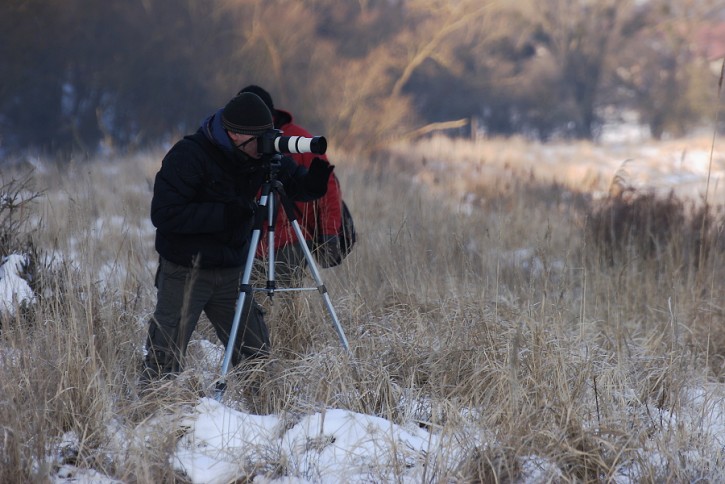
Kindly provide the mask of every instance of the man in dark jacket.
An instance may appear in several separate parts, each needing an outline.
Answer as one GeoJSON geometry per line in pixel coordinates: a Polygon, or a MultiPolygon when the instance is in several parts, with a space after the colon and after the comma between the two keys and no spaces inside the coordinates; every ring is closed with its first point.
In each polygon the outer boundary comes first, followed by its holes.
{"type": "MultiPolygon", "coordinates": [[[[161,258],[157,278],[157,306],[149,324],[143,377],[147,380],[181,370],[183,356],[202,311],[207,315],[220,341],[227,347],[240,287],[240,278],[248,251],[255,218],[256,196],[268,176],[269,157],[258,152],[257,138],[273,127],[272,115],[262,100],[255,94],[245,93],[237,96],[203,122],[197,132],[178,141],[166,155],[156,176],[150,217],[156,229],[156,249],[161,258]]],[[[325,194],[333,167],[323,160],[316,161],[308,169],[283,156],[277,177],[292,200],[313,200],[325,194]]],[[[270,342],[261,307],[250,297],[245,299],[241,322],[233,348],[232,365],[268,355],[270,342]]]]}

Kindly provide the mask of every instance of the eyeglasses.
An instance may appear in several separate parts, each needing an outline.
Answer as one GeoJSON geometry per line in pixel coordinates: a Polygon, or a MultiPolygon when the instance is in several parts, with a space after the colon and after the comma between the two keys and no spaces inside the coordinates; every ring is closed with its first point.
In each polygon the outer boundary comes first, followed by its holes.
{"type": "Polygon", "coordinates": [[[237,146],[239,149],[244,150],[246,146],[250,143],[254,141],[257,141],[258,137],[253,137],[249,139],[238,145],[237,146]]]}

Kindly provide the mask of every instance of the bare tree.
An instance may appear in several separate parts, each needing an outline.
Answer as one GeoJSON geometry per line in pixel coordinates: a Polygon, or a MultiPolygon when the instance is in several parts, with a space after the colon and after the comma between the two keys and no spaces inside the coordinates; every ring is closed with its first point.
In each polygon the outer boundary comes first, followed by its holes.
{"type": "Polygon", "coordinates": [[[462,125],[475,117],[487,132],[498,134],[524,133],[543,139],[559,134],[581,137],[595,136],[602,105],[628,106],[640,111],[655,135],[684,133],[708,107],[701,95],[707,82],[687,36],[716,4],[716,0],[557,0],[502,2],[471,0],[361,0],[353,3],[330,0],[185,0],[172,3],[158,0],[8,0],[0,4],[0,59],[3,76],[0,85],[0,127],[2,148],[74,149],[92,153],[101,144],[112,147],[138,146],[195,128],[201,119],[248,83],[262,84],[273,93],[278,104],[291,110],[310,129],[352,145],[369,146],[393,137],[419,135],[443,128],[462,125]]]}
{"type": "MultiPolygon", "coordinates": [[[[376,4],[377,18],[387,19],[388,27],[382,41],[369,40],[366,45],[374,47],[368,49],[364,56],[349,60],[339,72],[344,80],[344,104],[337,117],[337,124],[350,132],[380,140],[419,131],[420,125],[428,122],[420,109],[421,95],[426,96],[427,92],[417,92],[414,88],[414,78],[432,64],[450,78],[454,78],[464,73],[460,57],[456,51],[462,36],[476,30],[491,7],[478,1],[445,2],[434,0],[414,0],[394,6],[386,2],[376,4]]],[[[369,10],[365,15],[369,18],[374,14],[369,10]]],[[[446,95],[453,97],[449,91],[446,95]]]]}
{"type": "Polygon", "coordinates": [[[615,47],[621,47],[625,29],[636,9],[636,3],[632,0],[548,0],[544,2],[535,1],[517,2],[518,8],[530,21],[543,55],[550,57],[558,74],[559,89],[551,94],[570,107],[569,111],[572,136],[586,138],[592,137],[598,123],[597,108],[604,100],[599,99],[601,85],[611,73],[609,68],[612,56],[616,55],[615,47]]]}
{"type": "Polygon", "coordinates": [[[643,9],[639,27],[629,41],[626,49],[621,49],[615,71],[617,84],[627,95],[627,99],[619,99],[619,106],[632,106],[640,115],[641,120],[649,125],[652,136],[657,139],[666,134],[677,136],[683,135],[706,115],[712,113],[713,106],[710,102],[714,78],[708,71],[706,60],[697,49],[694,39],[713,10],[713,2],[698,0],[679,1],[665,0],[653,0],[643,9]]]}

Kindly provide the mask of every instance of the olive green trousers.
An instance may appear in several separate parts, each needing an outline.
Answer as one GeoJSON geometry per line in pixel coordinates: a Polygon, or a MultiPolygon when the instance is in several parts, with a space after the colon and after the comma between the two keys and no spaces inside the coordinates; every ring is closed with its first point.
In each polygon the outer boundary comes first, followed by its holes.
{"type": "MultiPolygon", "coordinates": [[[[149,379],[169,373],[175,373],[183,370],[183,358],[190,340],[203,310],[211,323],[219,340],[227,348],[240,289],[241,267],[212,269],[192,268],[176,264],[162,258],[157,276],[157,304],[149,325],[146,346],[145,370],[149,379]]],[[[232,357],[232,365],[236,366],[244,360],[268,356],[270,345],[269,333],[264,320],[264,313],[251,294],[246,294],[232,357]]]]}

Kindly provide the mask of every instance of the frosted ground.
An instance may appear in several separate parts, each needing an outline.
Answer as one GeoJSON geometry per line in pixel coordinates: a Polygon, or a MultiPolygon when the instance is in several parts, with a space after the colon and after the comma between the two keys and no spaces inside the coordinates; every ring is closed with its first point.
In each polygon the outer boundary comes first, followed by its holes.
{"type": "MultiPolygon", "coordinates": [[[[445,468],[459,457],[456,438],[420,427],[414,420],[400,425],[379,417],[332,408],[322,408],[305,416],[255,415],[209,398],[203,398],[173,414],[159,415],[132,429],[118,429],[118,438],[109,452],[117,453],[153,432],[177,427],[179,438],[172,459],[173,466],[185,473],[193,483],[227,483],[255,468],[263,474],[283,461],[287,471],[285,477],[256,477],[256,483],[296,483],[383,482],[389,479],[399,482],[423,482],[434,478],[429,473],[432,467],[445,468]]],[[[592,191],[601,191],[619,170],[633,188],[672,191],[695,200],[702,200],[709,184],[708,200],[716,204],[724,200],[725,152],[722,148],[711,153],[708,146],[702,143],[694,148],[685,141],[675,141],[656,145],[635,143],[595,146],[533,145],[526,164],[515,166],[516,171],[530,170],[543,178],[550,177],[568,185],[592,191]]],[[[659,416],[665,433],[686,427],[691,435],[699,435],[689,459],[695,465],[707,456],[722,455],[725,444],[725,386],[694,380],[676,411],[666,412],[659,416]]],[[[492,170],[513,169],[507,165],[507,143],[480,149],[473,143],[466,148],[449,139],[436,138],[415,147],[421,163],[416,170],[417,181],[425,184],[437,177],[454,177],[460,180],[456,195],[466,201],[468,173],[484,176],[492,170]],[[460,154],[455,160],[445,157],[450,151],[460,154]]],[[[33,303],[33,295],[17,274],[22,264],[23,254],[14,254],[4,259],[0,274],[0,311],[12,312],[18,299],[33,303]]],[[[556,481],[558,469],[533,454],[522,461],[522,484],[556,481]]],[[[54,483],[108,483],[119,482],[90,470],[63,464],[53,479],[54,483]]],[[[633,465],[620,468],[613,480],[619,483],[638,483],[640,469],[633,465]]],[[[495,446],[496,442],[478,429],[465,437],[484,446],[495,446]]],[[[661,450],[642,445],[642,459],[657,464],[661,450]]],[[[78,436],[68,432],[55,453],[78,445],[78,436]]],[[[210,342],[207,349],[210,359],[218,358],[224,349],[210,342]]],[[[411,400],[408,405],[425,406],[426,401],[411,400]]]]}

